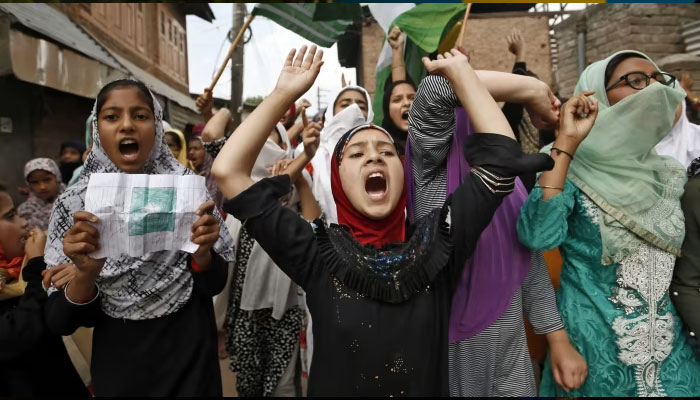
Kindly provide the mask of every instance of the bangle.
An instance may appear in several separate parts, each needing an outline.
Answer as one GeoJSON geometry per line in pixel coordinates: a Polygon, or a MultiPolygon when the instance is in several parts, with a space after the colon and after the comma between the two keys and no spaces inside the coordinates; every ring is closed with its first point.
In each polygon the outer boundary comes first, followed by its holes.
{"type": "Polygon", "coordinates": [[[552,147],[551,150],[556,152],[557,154],[558,155],[565,154],[570,157],[571,160],[573,160],[574,156],[570,153],[565,151],[558,148],[552,147]]]}
{"type": "Polygon", "coordinates": [[[546,185],[540,185],[541,188],[553,189],[558,190],[563,192],[564,190],[563,188],[557,187],[546,185]]]}
{"type": "Polygon", "coordinates": [[[72,281],[72,278],[66,285],[63,289],[65,298],[70,304],[78,306],[88,305],[96,300],[100,294],[100,290],[98,285],[96,283],[95,286],[96,292],[92,298],[88,301],[84,303],[78,303],[71,300],[67,295],[67,289],[69,285],[72,281]]]}

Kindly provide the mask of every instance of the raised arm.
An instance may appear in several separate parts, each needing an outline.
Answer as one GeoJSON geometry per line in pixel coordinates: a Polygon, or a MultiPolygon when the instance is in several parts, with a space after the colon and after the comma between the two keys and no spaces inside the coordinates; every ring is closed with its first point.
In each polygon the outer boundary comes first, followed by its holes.
{"type": "Polygon", "coordinates": [[[398,26],[394,26],[390,32],[387,39],[392,49],[392,81],[395,82],[406,80],[406,71],[404,57],[404,53],[405,35],[398,26]]]}
{"type": "Polygon", "coordinates": [[[438,56],[437,60],[430,61],[427,57],[423,58],[423,62],[429,73],[442,75],[448,80],[460,102],[469,116],[476,132],[486,132],[500,134],[515,140],[513,132],[489,90],[481,81],[480,78],[472,68],[466,56],[456,49],[438,56]]]}
{"type": "Polygon", "coordinates": [[[252,169],[260,151],[272,130],[296,99],[304,93],[311,87],[317,76],[323,63],[322,58],[323,51],[316,51],[316,46],[312,46],[308,54],[304,45],[295,59],[296,50],[290,51],[274,90],[233,133],[237,139],[235,145],[232,141],[227,142],[212,166],[212,173],[215,177],[220,189],[226,198],[233,198],[251,186],[253,182],[250,176],[252,169]]]}
{"type": "Polygon", "coordinates": [[[207,122],[202,132],[202,138],[204,142],[210,142],[224,137],[227,126],[233,121],[230,111],[226,108],[222,108],[207,122]]]}

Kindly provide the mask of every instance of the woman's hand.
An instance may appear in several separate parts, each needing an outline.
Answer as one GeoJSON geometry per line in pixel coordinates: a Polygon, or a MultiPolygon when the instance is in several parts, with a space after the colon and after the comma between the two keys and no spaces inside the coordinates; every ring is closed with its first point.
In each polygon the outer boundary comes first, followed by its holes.
{"type": "Polygon", "coordinates": [[[584,383],[588,373],[587,364],[585,360],[571,344],[564,331],[565,339],[550,341],[550,360],[554,379],[558,385],[564,389],[567,393],[571,390],[580,388],[584,383]]]}
{"type": "Polygon", "coordinates": [[[304,152],[310,160],[313,158],[319,146],[320,142],[320,134],[323,127],[323,123],[317,122],[309,122],[305,112],[302,115],[303,130],[302,133],[302,139],[304,146],[304,152]]]}
{"type": "Polygon", "coordinates": [[[393,50],[399,50],[403,51],[403,49],[405,38],[404,34],[398,26],[394,26],[390,32],[387,39],[390,45],[393,50]]]}
{"type": "Polygon", "coordinates": [[[205,115],[209,115],[212,113],[213,99],[213,95],[212,91],[208,89],[204,89],[204,93],[202,95],[198,96],[195,103],[201,114],[205,115]]]}
{"type": "Polygon", "coordinates": [[[217,219],[212,215],[214,210],[215,204],[213,200],[209,200],[202,204],[195,213],[200,216],[197,221],[193,224],[191,241],[200,246],[192,256],[195,262],[200,266],[204,268],[208,267],[211,261],[211,250],[216,241],[218,240],[220,227],[217,219]]]}
{"type": "Polygon", "coordinates": [[[511,33],[507,37],[508,49],[512,54],[516,56],[516,62],[524,60],[524,55],[525,45],[519,30],[514,27],[511,33]]]}
{"type": "Polygon", "coordinates": [[[60,290],[64,288],[77,274],[78,270],[76,266],[72,264],[62,264],[42,271],[42,282],[45,289],[48,289],[51,285],[60,290]]]}
{"type": "Polygon", "coordinates": [[[91,223],[98,223],[98,218],[94,215],[85,211],[79,211],[74,214],[74,224],[64,236],[63,245],[63,249],[66,256],[71,259],[79,272],[96,278],[104,265],[105,259],[97,260],[90,257],[89,254],[95,252],[100,248],[99,239],[99,232],[91,223]]]}
{"type": "Polygon", "coordinates": [[[25,243],[25,258],[30,259],[37,257],[42,257],[44,254],[44,250],[46,245],[47,237],[44,231],[38,228],[35,228],[30,231],[25,243]]]}
{"type": "Polygon", "coordinates": [[[550,129],[555,128],[559,120],[560,114],[561,101],[554,95],[548,85],[532,77],[536,82],[535,87],[533,90],[533,94],[530,99],[525,105],[527,111],[534,126],[540,129],[550,129]]]}
{"type": "Polygon", "coordinates": [[[557,138],[562,138],[576,145],[580,144],[590,132],[594,124],[598,111],[598,100],[587,97],[595,93],[595,91],[585,91],[573,97],[563,105],[560,116],[560,124],[556,134],[557,138]]]}
{"type": "Polygon", "coordinates": [[[422,58],[423,63],[428,73],[435,74],[443,76],[452,82],[454,79],[459,79],[460,73],[463,69],[462,68],[469,65],[468,57],[462,52],[455,48],[448,52],[438,55],[436,60],[431,60],[427,57],[422,58]]]}
{"type": "Polygon", "coordinates": [[[275,91],[289,96],[294,99],[296,99],[308,91],[315,81],[323,64],[322,58],[324,54],[322,50],[317,51],[317,47],[312,45],[307,55],[307,46],[302,46],[297,55],[296,49],[292,49],[288,55],[275,87],[275,91]]]}
{"type": "Polygon", "coordinates": [[[284,159],[276,162],[269,168],[270,171],[272,176],[278,176],[284,174],[289,166],[293,161],[293,159],[284,159]]]}

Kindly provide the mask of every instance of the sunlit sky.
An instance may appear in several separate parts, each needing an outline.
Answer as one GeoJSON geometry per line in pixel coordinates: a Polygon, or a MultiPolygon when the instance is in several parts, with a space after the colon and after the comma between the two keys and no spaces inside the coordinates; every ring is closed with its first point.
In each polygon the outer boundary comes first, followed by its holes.
{"type": "MultiPolygon", "coordinates": [[[[256,16],[251,24],[252,38],[245,46],[244,55],[244,71],[243,98],[267,95],[272,91],[285,58],[291,48],[312,43],[262,16],[256,16]]],[[[201,93],[210,83],[228,51],[230,42],[225,38],[232,25],[233,4],[209,3],[216,18],[211,24],[195,16],[187,16],[189,75],[190,92],[201,93]]],[[[329,49],[324,49],[324,65],[315,84],[305,96],[312,104],[311,111],[317,108],[317,88],[321,88],[321,102],[324,106],[333,92],[341,88],[341,73],[345,74],[346,80],[356,82],[354,68],[342,68],[338,62],[337,53],[337,44],[329,49]]],[[[231,90],[230,62],[214,89],[215,97],[229,99],[231,90]]],[[[252,11],[254,4],[247,4],[248,12],[252,11]]]]}
{"type": "MultiPolygon", "coordinates": [[[[289,50],[310,42],[291,31],[262,16],[257,16],[251,24],[252,38],[245,46],[244,57],[244,70],[243,99],[256,96],[264,96],[270,93],[276,82],[278,74],[289,50]]],[[[228,50],[231,43],[225,38],[232,25],[233,3],[209,3],[216,18],[211,24],[191,14],[187,18],[189,72],[190,93],[200,93],[210,84],[228,50]]],[[[341,87],[341,73],[345,74],[346,80],[356,82],[355,68],[341,68],[337,58],[337,44],[329,49],[325,49],[324,65],[316,83],[304,97],[312,102],[312,110],[317,109],[317,89],[321,88],[321,102],[323,107],[330,96],[341,87]]],[[[229,99],[231,90],[230,61],[214,90],[215,97],[229,99]]],[[[567,3],[566,10],[574,10],[584,8],[586,3],[567,3]]],[[[552,3],[548,5],[550,12],[559,10],[559,3],[552,3]]],[[[247,7],[249,12],[254,8],[255,3],[248,3],[247,7]]]]}

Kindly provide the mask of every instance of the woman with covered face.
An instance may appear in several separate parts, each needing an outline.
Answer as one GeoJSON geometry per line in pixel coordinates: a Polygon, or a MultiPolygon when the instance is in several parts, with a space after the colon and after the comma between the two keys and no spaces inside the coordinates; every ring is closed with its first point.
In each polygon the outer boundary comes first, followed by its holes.
{"type": "Polygon", "coordinates": [[[227,144],[214,162],[213,172],[227,200],[224,209],[243,221],[245,227],[283,271],[307,292],[307,303],[314,321],[315,352],[309,380],[309,395],[329,395],[424,396],[447,395],[447,327],[455,276],[504,196],[513,189],[514,176],[524,170],[540,170],[552,165],[547,155],[524,156],[497,105],[481,84],[464,56],[455,50],[434,61],[423,60],[430,72],[445,75],[458,92],[463,106],[475,115],[474,124],[477,132],[497,132],[475,134],[467,143],[465,154],[475,167],[472,173],[442,206],[406,230],[404,172],[391,134],[369,123],[354,127],[342,135],[332,152],[330,162],[332,189],[338,212],[338,223],[327,226],[319,218],[310,223],[282,207],[277,199],[287,192],[306,162],[314,155],[320,139],[309,136],[305,138],[304,155],[288,174],[253,182],[250,172],[270,130],[293,101],[311,87],[322,65],[322,54],[313,46],[307,56],[305,46],[296,57],[294,50],[290,52],[275,89],[235,133],[242,140],[227,144]]]}
{"type": "Polygon", "coordinates": [[[565,327],[572,342],[588,363],[588,376],[570,376],[563,388],[553,384],[557,373],[546,363],[540,394],[546,396],[695,396],[700,390],[700,363],[694,358],[669,293],[673,270],[685,233],[680,200],[686,180],[684,167],[671,157],[657,155],[654,148],[670,130],[679,116],[679,108],[685,94],[672,76],[662,73],[647,55],[633,51],[623,51],[590,65],[582,74],[575,90],[576,96],[564,106],[555,142],[542,150],[555,158],[555,169],[543,173],[522,209],[517,229],[521,242],[532,249],[543,250],[559,247],[564,261],[558,293],[558,304],[565,327]],[[588,115],[584,122],[597,113],[595,124],[587,137],[588,124],[571,121],[577,115],[588,115]],[[572,383],[583,385],[574,391],[572,383]]]}
{"type": "Polygon", "coordinates": [[[226,261],[232,261],[233,242],[226,229],[220,229],[220,218],[211,199],[197,209],[198,218],[192,226],[192,242],[200,246],[191,254],[181,251],[159,251],[137,257],[123,256],[95,260],[91,256],[103,243],[94,224],[100,222],[96,216],[83,210],[86,192],[91,173],[159,174],[184,175],[194,174],[175,159],[164,138],[161,107],[143,83],[130,80],[119,80],[107,84],[98,94],[94,110],[93,145],[78,182],[66,190],[56,202],[51,219],[45,258],[50,269],[62,263],[73,263],[79,271],[63,290],[51,292],[44,315],[50,330],[67,336],[81,326],[94,327],[91,372],[95,395],[102,396],[137,395],[166,396],[220,396],[222,391],[217,349],[217,337],[211,297],[222,289],[227,275],[226,261]]]}
{"type": "Polygon", "coordinates": [[[52,160],[48,158],[38,158],[30,161],[24,166],[24,174],[30,190],[29,198],[18,207],[19,214],[28,221],[30,230],[37,227],[43,230],[47,230],[52,208],[55,200],[65,189],[66,185],[62,182],[61,173],[57,164],[52,160]]]}

